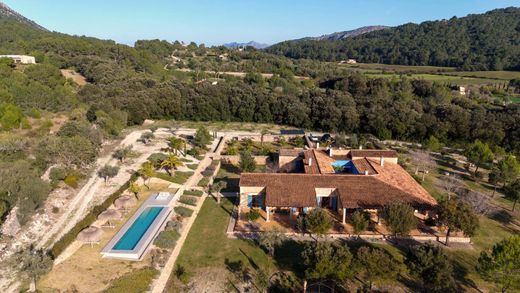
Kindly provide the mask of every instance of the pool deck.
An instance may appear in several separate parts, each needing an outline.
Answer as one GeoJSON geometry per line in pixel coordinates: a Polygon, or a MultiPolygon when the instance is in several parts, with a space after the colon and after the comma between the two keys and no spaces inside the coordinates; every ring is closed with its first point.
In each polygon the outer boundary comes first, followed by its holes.
{"type": "Polygon", "coordinates": [[[145,201],[126,223],[122,227],[102,250],[101,253],[103,258],[113,258],[127,260],[132,260],[136,261],[141,260],[146,250],[150,245],[164,223],[168,218],[172,210],[172,205],[175,195],[168,193],[161,192],[153,195],[145,201]],[[132,250],[118,250],[112,249],[125,234],[144,210],[151,207],[164,207],[132,250]]]}

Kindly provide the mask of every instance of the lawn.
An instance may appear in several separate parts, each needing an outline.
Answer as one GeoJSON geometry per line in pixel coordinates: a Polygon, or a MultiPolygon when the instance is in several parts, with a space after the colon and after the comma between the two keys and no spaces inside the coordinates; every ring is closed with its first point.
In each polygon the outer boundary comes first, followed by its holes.
{"type": "Polygon", "coordinates": [[[355,69],[370,70],[379,70],[401,72],[416,72],[421,73],[419,72],[425,73],[438,72],[455,71],[455,68],[451,67],[446,67],[424,66],[419,66],[397,65],[382,64],[372,63],[356,63],[358,64],[346,65],[339,65],[343,67],[355,69]]]}
{"type": "MultiPolygon", "coordinates": [[[[227,227],[233,207],[232,199],[226,197],[222,200],[221,205],[217,205],[214,199],[207,197],[200,211],[198,216],[191,229],[180,253],[177,264],[185,268],[189,274],[195,278],[202,270],[215,269],[222,272],[228,272],[226,267],[231,263],[235,263],[240,260],[245,264],[249,264],[253,268],[258,267],[263,269],[274,268],[273,260],[260,248],[250,241],[231,239],[227,237],[226,232],[227,227]]],[[[175,277],[171,276],[166,292],[177,292],[179,284],[174,281],[175,277]]]]}

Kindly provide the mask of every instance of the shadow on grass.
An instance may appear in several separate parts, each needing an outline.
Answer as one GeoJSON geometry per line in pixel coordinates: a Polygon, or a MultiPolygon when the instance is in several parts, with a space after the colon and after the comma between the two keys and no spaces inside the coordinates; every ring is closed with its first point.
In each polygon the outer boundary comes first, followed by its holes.
{"type": "Polygon", "coordinates": [[[490,215],[490,218],[499,222],[504,225],[507,225],[512,223],[514,219],[514,217],[508,211],[501,209],[494,212],[490,215]]]}
{"type": "Polygon", "coordinates": [[[292,240],[287,240],[280,246],[275,250],[274,259],[278,267],[282,270],[286,270],[294,272],[296,276],[300,278],[304,278],[304,270],[305,270],[301,256],[304,249],[304,243],[292,240]]]}

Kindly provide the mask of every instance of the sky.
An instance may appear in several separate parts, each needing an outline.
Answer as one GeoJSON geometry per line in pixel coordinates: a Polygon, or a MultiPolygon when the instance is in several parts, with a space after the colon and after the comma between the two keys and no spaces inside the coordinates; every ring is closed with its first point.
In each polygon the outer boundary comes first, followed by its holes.
{"type": "Polygon", "coordinates": [[[190,1],[166,0],[151,0],[145,1],[129,0],[3,0],[3,2],[18,12],[50,30],[75,35],[83,35],[112,40],[131,45],[138,39],[159,39],[201,43],[208,45],[218,45],[229,42],[245,42],[253,40],[262,43],[273,44],[281,41],[309,36],[317,36],[334,32],[349,30],[368,25],[380,25],[395,26],[410,22],[419,23],[427,20],[448,19],[454,16],[461,17],[468,14],[481,13],[497,8],[520,6],[520,0],[320,0],[212,0],[194,0],[190,1]]]}

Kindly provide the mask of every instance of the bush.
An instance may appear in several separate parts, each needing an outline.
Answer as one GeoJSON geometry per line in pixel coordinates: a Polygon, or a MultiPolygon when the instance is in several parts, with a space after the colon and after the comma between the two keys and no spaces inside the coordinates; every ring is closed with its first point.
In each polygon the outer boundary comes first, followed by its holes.
{"type": "Polygon", "coordinates": [[[193,206],[196,206],[197,204],[197,199],[193,197],[189,196],[186,196],[182,195],[179,200],[181,203],[193,206]]]}
{"type": "Polygon", "coordinates": [[[75,174],[68,174],[64,179],[64,183],[73,188],[77,188],[78,186],[78,176],[75,174]]]}
{"type": "Polygon", "coordinates": [[[258,219],[260,217],[260,213],[255,209],[251,209],[248,213],[247,215],[247,219],[250,221],[254,221],[258,219]]]}
{"type": "Polygon", "coordinates": [[[52,209],[52,213],[56,214],[59,213],[60,210],[59,207],[53,206],[52,209]]]}
{"type": "Polygon", "coordinates": [[[179,215],[183,217],[191,217],[192,213],[193,215],[193,210],[190,209],[185,207],[179,206],[178,206],[174,208],[174,211],[179,215]]]}
{"type": "Polygon", "coordinates": [[[112,285],[104,292],[109,293],[116,293],[139,292],[144,292],[148,291],[151,283],[159,273],[158,271],[149,267],[147,267],[142,269],[136,270],[122,276],[112,281],[112,285]]]}
{"type": "Polygon", "coordinates": [[[186,151],[187,154],[192,156],[195,157],[200,155],[201,154],[201,150],[198,148],[192,148],[186,151]]]}
{"type": "Polygon", "coordinates": [[[198,165],[199,164],[187,164],[189,165],[185,165],[190,169],[193,170],[197,169],[198,165]]]}
{"type": "Polygon", "coordinates": [[[183,266],[179,265],[178,264],[174,272],[179,281],[180,281],[184,284],[188,284],[191,278],[191,274],[187,272],[183,266]]]}
{"type": "Polygon", "coordinates": [[[165,230],[176,230],[178,233],[182,228],[182,222],[180,221],[174,220],[167,222],[165,230]]]}
{"type": "Polygon", "coordinates": [[[160,232],[156,239],[154,241],[154,245],[161,248],[166,249],[170,249],[175,247],[176,242],[180,236],[177,230],[171,229],[173,230],[167,230],[160,232]]]}
{"type": "Polygon", "coordinates": [[[209,178],[205,177],[203,177],[198,183],[197,185],[201,187],[207,187],[209,183],[209,178]]]}
{"type": "Polygon", "coordinates": [[[148,159],[156,169],[160,168],[162,162],[168,157],[166,154],[160,153],[154,153],[148,157],[148,159]]]}
{"type": "Polygon", "coordinates": [[[201,197],[203,194],[204,193],[200,190],[185,190],[183,194],[183,195],[187,195],[201,197]]]}
{"type": "Polygon", "coordinates": [[[49,177],[52,181],[57,181],[64,180],[67,176],[67,171],[65,168],[59,167],[54,167],[50,170],[49,177]]]}

